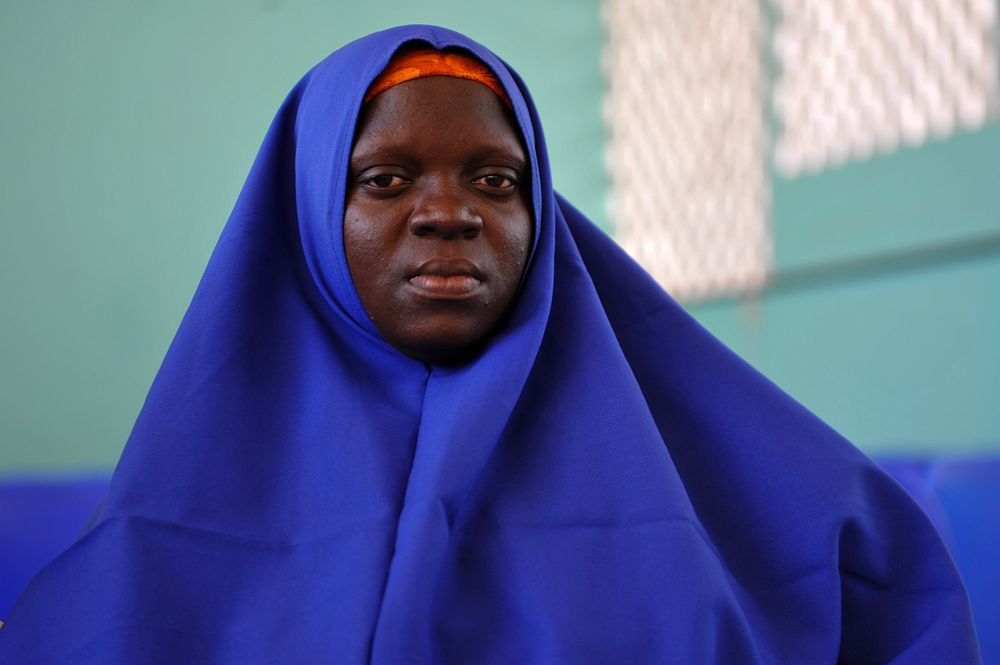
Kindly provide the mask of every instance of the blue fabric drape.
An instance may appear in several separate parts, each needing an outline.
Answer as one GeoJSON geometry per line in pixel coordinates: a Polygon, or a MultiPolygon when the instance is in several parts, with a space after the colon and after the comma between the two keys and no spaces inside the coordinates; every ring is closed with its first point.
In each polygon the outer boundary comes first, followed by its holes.
{"type": "Polygon", "coordinates": [[[103,505],[76,543],[37,575],[0,631],[0,662],[79,663],[834,663],[976,663],[976,647],[964,589],[945,550],[923,513],[864,456],[716,341],[604,235],[553,191],[541,126],[523,81],[491,52],[453,31],[409,25],[368,36],[336,51],[302,78],[279,110],[126,446],[103,505]],[[458,368],[428,366],[403,356],[383,341],[363,311],[347,270],[341,231],[348,158],[362,93],[400,45],[413,40],[468,49],[492,68],[508,92],[531,159],[535,244],[525,280],[509,320],[477,359],[458,368]]]}

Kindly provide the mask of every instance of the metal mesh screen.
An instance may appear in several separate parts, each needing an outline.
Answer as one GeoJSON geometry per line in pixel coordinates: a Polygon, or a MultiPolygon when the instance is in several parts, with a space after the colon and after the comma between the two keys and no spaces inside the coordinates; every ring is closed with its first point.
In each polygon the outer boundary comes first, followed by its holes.
{"type": "Polygon", "coordinates": [[[612,184],[610,211],[617,239],[660,283],[682,300],[700,299],[721,294],[754,291],[763,285],[770,261],[771,245],[767,224],[767,193],[761,35],[761,8],[759,0],[714,0],[705,3],[686,0],[606,0],[603,9],[608,35],[605,60],[610,88],[605,107],[610,133],[608,161],[612,184]]]}
{"type": "Polygon", "coordinates": [[[773,91],[773,104],[780,128],[775,147],[775,164],[784,175],[792,176],[908,145],[918,145],[932,137],[943,138],[962,128],[979,128],[997,108],[996,0],[771,0],[778,16],[772,47],[780,70],[773,91]]]}

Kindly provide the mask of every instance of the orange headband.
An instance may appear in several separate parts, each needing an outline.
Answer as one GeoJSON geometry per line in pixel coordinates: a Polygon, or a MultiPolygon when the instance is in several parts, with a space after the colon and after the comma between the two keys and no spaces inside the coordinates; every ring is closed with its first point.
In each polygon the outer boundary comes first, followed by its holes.
{"type": "Polygon", "coordinates": [[[435,76],[447,76],[475,81],[488,87],[501,98],[508,108],[512,107],[510,100],[499,81],[490,69],[476,58],[461,53],[441,51],[428,47],[419,48],[398,52],[390,61],[383,72],[373,81],[364,98],[364,104],[387,89],[405,82],[419,78],[435,76]]]}

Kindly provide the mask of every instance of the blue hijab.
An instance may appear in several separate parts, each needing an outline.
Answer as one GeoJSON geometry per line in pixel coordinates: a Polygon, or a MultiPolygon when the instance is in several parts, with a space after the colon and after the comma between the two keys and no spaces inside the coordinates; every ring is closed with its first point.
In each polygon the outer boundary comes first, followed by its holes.
{"type": "Polygon", "coordinates": [[[300,80],[279,110],[128,441],[105,502],[76,542],[36,576],[0,631],[1,663],[722,663],[976,663],[978,658],[963,586],[937,534],[919,509],[869,460],[709,335],[598,229],[553,191],[542,129],[525,85],[505,63],[466,37],[437,27],[406,26],[371,35],[335,51],[300,80]],[[382,339],[365,314],[347,269],[342,234],[347,165],[363,92],[400,46],[413,40],[469,50],[494,70],[510,97],[531,161],[535,243],[521,291],[505,324],[477,359],[457,367],[428,366],[402,355],[382,339]]]}

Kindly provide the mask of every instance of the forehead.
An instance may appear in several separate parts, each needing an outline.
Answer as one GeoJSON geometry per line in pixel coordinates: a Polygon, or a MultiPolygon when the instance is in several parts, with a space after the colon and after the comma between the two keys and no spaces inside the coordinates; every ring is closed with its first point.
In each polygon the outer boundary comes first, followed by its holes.
{"type": "Polygon", "coordinates": [[[475,144],[506,151],[524,161],[525,157],[522,138],[511,113],[496,94],[483,84],[468,80],[444,76],[435,76],[408,81],[390,88],[379,94],[363,107],[355,134],[354,155],[404,141],[435,151],[452,146],[471,147],[475,144]]]}

